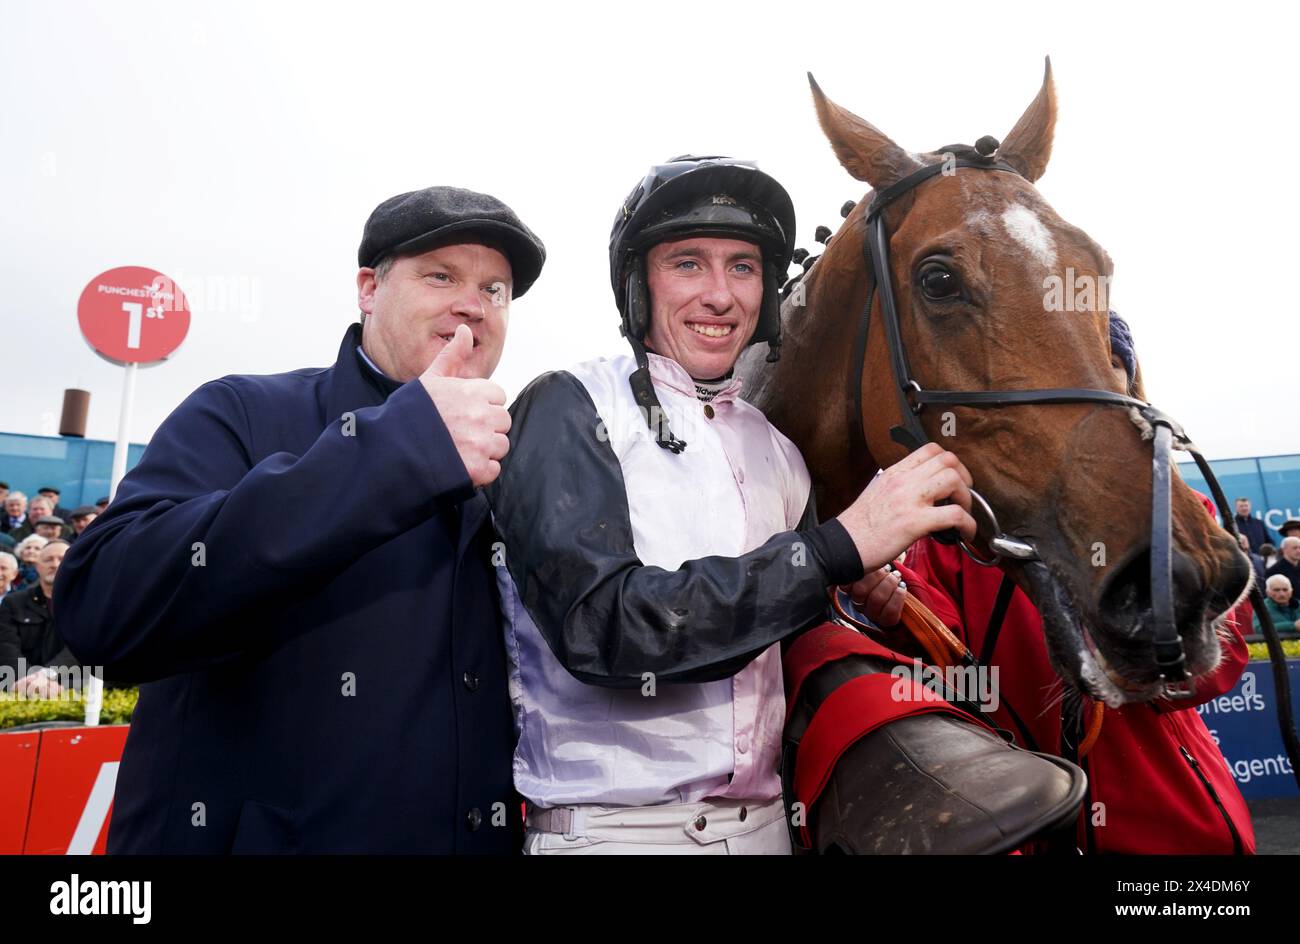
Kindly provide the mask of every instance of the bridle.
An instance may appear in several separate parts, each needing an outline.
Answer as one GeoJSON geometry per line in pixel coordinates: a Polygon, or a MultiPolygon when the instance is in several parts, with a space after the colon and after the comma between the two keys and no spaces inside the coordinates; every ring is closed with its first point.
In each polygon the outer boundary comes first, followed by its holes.
{"type": "MultiPolygon", "coordinates": [[[[866,440],[862,387],[868,329],[876,291],[880,297],[880,310],[901,420],[889,433],[892,439],[912,452],[930,441],[918,417],[926,406],[958,406],[988,408],[1033,404],[1089,403],[1135,410],[1153,432],[1150,574],[1155,657],[1169,698],[1191,697],[1193,689],[1176,623],[1172,572],[1171,453],[1174,447],[1189,452],[1205,479],[1220,510],[1228,508],[1225,496],[1207,462],[1178,423],[1144,400],[1107,390],[1073,387],[1001,391],[928,390],[912,374],[902,336],[889,263],[889,238],[883,211],[899,198],[934,176],[955,174],[959,168],[1024,176],[1014,167],[996,158],[997,141],[984,137],[969,156],[926,165],[876,194],[865,211],[865,260],[870,273],[867,301],[857,327],[850,384],[864,444],[866,440]]],[[[1002,531],[991,505],[972,488],[972,515],[988,551],[971,546],[953,531],[935,538],[957,545],[980,565],[994,566],[1006,561],[1041,561],[1033,543],[1002,531]]],[[[1251,597],[1265,634],[1274,665],[1280,722],[1296,778],[1300,784],[1300,745],[1291,716],[1289,684],[1281,644],[1263,606],[1263,598],[1256,586],[1251,597]]],[[[1235,525],[1225,511],[1222,515],[1227,530],[1236,537],[1235,525]]]]}

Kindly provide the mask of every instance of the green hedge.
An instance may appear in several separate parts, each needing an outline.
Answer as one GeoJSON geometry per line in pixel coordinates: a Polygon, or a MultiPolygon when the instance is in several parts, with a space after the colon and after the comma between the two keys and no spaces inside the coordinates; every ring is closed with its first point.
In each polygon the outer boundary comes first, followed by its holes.
{"type": "MultiPolygon", "coordinates": [[[[1285,655],[1289,658],[1300,658],[1300,639],[1292,639],[1290,640],[1281,640],[1282,648],[1285,655]]],[[[1269,660],[1266,642],[1248,644],[1251,660],[1269,660]]]]}
{"type": "MultiPolygon", "coordinates": [[[[0,693],[0,730],[26,724],[51,721],[82,721],[85,713],[84,700],[79,694],[69,700],[62,698],[51,701],[20,698],[10,693],[0,693]]],[[[138,688],[104,690],[100,724],[123,724],[129,722],[138,698],[138,688]]]]}

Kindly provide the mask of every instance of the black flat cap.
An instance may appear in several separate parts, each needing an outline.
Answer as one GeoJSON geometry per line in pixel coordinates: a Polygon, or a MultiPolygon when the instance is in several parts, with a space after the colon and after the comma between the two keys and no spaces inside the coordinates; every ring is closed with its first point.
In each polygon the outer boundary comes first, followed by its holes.
{"type": "Polygon", "coordinates": [[[373,267],[387,256],[420,254],[458,233],[479,235],[501,245],[512,266],[512,297],[521,297],[540,275],[546,256],[544,245],[507,205],[491,196],[459,188],[439,186],[394,196],[378,205],[367,220],[358,252],[358,262],[361,267],[373,267]]]}
{"type": "Polygon", "coordinates": [[[54,525],[63,526],[65,523],[62,518],[51,515],[48,515],[37,518],[33,525],[54,525]]]}
{"type": "Polygon", "coordinates": [[[98,507],[94,505],[83,505],[75,508],[71,513],[70,518],[75,519],[91,515],[97,515],[100,513],[98,507]]]}

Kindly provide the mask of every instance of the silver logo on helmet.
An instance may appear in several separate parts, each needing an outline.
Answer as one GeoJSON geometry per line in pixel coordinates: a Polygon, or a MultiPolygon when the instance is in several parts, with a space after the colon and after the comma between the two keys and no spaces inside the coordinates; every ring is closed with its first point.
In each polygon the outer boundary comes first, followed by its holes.
{"type": "Polygon", "coordinates": [[[730,196],[722,194],[712,195],[712,203],[715,205],[719,205],[736,206],[736,200],[730,196]]]}

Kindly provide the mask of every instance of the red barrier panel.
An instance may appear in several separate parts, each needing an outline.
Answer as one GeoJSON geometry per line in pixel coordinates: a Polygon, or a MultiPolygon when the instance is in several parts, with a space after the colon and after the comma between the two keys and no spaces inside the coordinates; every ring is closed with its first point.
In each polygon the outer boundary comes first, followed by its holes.
{"type": "Polygon", "coordinates": [[[0,855],[22,854],[27,827],[42,731],[25,731],[12,733],[0,733],[0,855]]]}
{"type": "Polygon", "coordinates": [[[28,854],[103,854],[118,767],[129,726],[117,726],[48,729],[42,732],[24,851],[28,854]]]}

